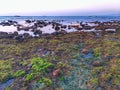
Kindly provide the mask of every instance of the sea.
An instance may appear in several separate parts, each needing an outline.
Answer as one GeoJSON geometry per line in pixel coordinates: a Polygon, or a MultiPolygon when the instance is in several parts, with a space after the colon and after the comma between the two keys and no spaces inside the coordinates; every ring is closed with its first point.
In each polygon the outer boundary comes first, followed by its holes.
{"type": "Polygon", "coordinates": [[[18,21],[31,19],[29,20],[47,20],[52,21],[50,20],[63,21],[73,22],[76,21],[83,21],[84,22],[89,21],[87,22],[94,21],[107,21],[116,20],[120,20],[120,16],[0,16],[0,21],[9,20],[13,20],[18,21]]]}
{"type": "MultiPolygon", "coordinates": [[[[80,22],[84,23],[88,23],[91,24],[88,22],[101,21],[99,22],[109,21],[120,20],[120,16],[0,16],[0,22],[1,22],[9,20],[16,21],[20,24],[24,26],[28,25],[27,26],[29,25],[25,23],[25,20],[41,20],[54,21],[64,25],[68,25],[72,23],[76,23],[80,22]]],[[[17,31],[19,34],[28,33],[33,36],[34,36],[33,32],[27,31],[22,30],[18,32],[17,29],[18,28],[12,25],[10,26],[4,26],[0,25],[0,31],[3,32],[7,32],[9,33],[17,31]]],[[[52,26],[48,26],[50,25],[47,26],[43,28],[41,28],[42,33],[50,33],[50,34],[56,31],[53,29],[52,30],[52,26]]],[[[74,32],[77,30],[75,29],[66,29],[67,32],[74,32]]],[[[88,30],[87,31],[88,33],[88,30]]]]}

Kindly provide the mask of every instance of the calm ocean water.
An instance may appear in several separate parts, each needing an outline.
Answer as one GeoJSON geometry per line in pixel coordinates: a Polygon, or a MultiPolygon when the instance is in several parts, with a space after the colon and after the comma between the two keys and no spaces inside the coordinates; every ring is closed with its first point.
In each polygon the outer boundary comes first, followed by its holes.
{"type": "Polygon", "coordinates": [[[57,20],[72,21],[105,21],[116,20],[120,20],[120,16],[22,16],[18,17],[12,16],[0,16],[0,21],[7,20],[18,20],[16,21],[30,19],[35,20],[33,19],[38,20],[57,20]]]}

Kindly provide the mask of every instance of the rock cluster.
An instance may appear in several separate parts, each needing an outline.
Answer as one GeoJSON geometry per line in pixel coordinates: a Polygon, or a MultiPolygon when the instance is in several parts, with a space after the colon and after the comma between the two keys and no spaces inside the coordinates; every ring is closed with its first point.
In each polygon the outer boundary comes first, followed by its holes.
{"type": "Polygon", "coordinates": [[[51,34],[51,35],[59,35],[63,34],[63,35],[68,33],[70,31],[68,30],[74,29],[79,32],[93,32],[91,33],[95,36],[93,37],[99,37],[101,33],[102,34],[109,33],[113,33],[120,32],[120,27],[119,23],[120,23],[119,21],[103,22],[97,22],[99,21],[93,22],[85,22],[87,23],[80,22],[79,24],[79,22],[66,25],[58,23],[58,22],[53,21],[49,22],[51,21],[41,20],[25,20],[25,25],[23,25],[17,22],[17,21],[7,20],[9,21],[4,21],[0,23],[1,26],[11,26],[11,25],[15,26],[17,29],[18,30],[12,33],[2,32],[1,30],[0,34],[0,38],[11,38],[22,41],[22,40],[27,39],[33,37],[44,37],[50,35],[50,34],[50,33],[42,33],[45,31],[40,30],[43,28],[49,25],[53,26],[51,27],[56,31],[52,33],[51,34]],[[26,31],[24,32],[26,33],[22,34],[17,33],[21,31],[26,31]],[[26,32],[32,32],[34,36],[32,36],[28,33],[26,32]]]}

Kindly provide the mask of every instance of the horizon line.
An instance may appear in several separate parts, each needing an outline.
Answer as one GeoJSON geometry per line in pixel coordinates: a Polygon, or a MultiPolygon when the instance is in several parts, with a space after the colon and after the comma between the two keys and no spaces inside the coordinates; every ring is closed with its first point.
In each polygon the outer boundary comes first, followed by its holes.
{"type": "Polygon", "coordinates": [[[0,15],[0,17],[3,16],[11,16],[16,17],[29,16],[44,16],[45,17],[54,16],[58,17],[56,16],[61,17],[59,16],[63,17],[61,16],[67,16],[65,17],[69,16],[67,17],[73,16],[77,16],[75,17],[80,16],[89,16],[87,17],[92,16],[90,17],[95,16],[120,16],[120,15],[0,15]]]}

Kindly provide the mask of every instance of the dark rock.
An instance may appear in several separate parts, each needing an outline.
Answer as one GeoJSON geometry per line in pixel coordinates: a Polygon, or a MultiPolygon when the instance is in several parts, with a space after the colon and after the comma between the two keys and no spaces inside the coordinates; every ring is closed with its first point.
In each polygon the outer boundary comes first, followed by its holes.
{"type": "Polygon", "coordinates": [[[0,25],[5,26],[17,25],[16,24],[18,23],[16,21],[8,20],[9,21],[4,21],[0,23],[0,25]]]}
{"type": "Polygon", "coordinates": [[[27,27],[19,25],[18,24],[17,29],[18,31],[22,30],[29,31],[29,29],[32,27],[27,27]]]}
{"type": "Polygon", "coordinates": [[[19,36],[16,36],[13,38],[19,42],[25,41],[24,40],[24,39],[23,35],[17,35],[19,36]]]}
{"type": "Polygon", "coordinates": [[[39,27],[47,26],[49,24],[47,23],[46,22],[41,20],[37,20],[35,24],[34,25],[34,26],[39,27]]]}
{"type": "Polygon", "coordinates": [[[61,28],[66,29],[67,27],[67,25],[62,25],[61,28]]]}
{"type": "Polygon", "coordinates": [[[27,39],[31,37],[29,33],[24,33],[23,35],[24,39],[27,39]]]}
{"type": "Polygon", "coordinates": [[[60,24],[56,22],[51,22],[52,24],[52,28],[56,29],[55,28],[57,29],[55,30],[59,30],[62,25],[63,24],[60,24]]]}
{"type": "Polygon", "coordinates": [[[55,36],[60,34],[58,33],[60,32],[53,32],[52,35],[56,35],[55,36]]]}
{"type": "Polygon", "coordinates": [[[18,34],[18,32],[16,30],[13,34],[15,35],[13,36],[17,36],[18,34]]]}
{"type": "Polygon", "coordinates": [[[30,20],[25,20],[25,22],[29,23],[33,22],[30,20]]]}
{"type": "Polygon", "coordinates": [[[70,25],[69,27],[68,25],[68,29],[71,29],[70,25]]]}
{"type": "Polygon", "coordinates": [[[55,26],[55,30],[58,31],[60,30],[60,27],[59,26],[55,26]]]}
{"type": "Polygon", "coordinates": [[[12,25],[8,22],[1,22],[0,25],[5,26],[9,26],[12,25]]]}
{"type": "Polygon", "coordinates": [[[14,36],[14,33],[9,33],[8,38],[12,38],[10,39],[14,38],[15,34],[14,36]]]}
{"type": "Polygon", "coordinates": [[[8,33],[6,32],[0,32],[0,39],[4,38],[8,38],[8,33]]]}
{"type": "Polygon", "coordinates": [[[40,30],[35,30],[34,33],[36,35],[41,35],[42,33],[42,31],[40,30]]]}
{"type": "Polygon", "coordinates": [[[81,30],[84,29],[80,27],[78,28],[77,29],[77,30],[81,30]]]}
{"type": "Polygon", "coordinates": [[[18,23],[16,21],[8,20],[8,22],[10,25],[14,25],[18,23]]]}
{"type": "Polygon", "coordinates": [[[63,30],[59,31],[59,34],[67,34],[67,31],[63,30]]]}
{"type": "Polygon", "coordinates": [[[42,28],[46,25],[44,25],[40,24],[39,27],[42,28]]]}

